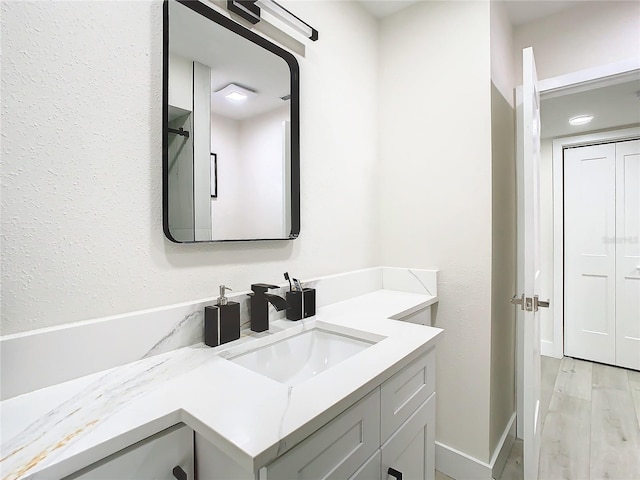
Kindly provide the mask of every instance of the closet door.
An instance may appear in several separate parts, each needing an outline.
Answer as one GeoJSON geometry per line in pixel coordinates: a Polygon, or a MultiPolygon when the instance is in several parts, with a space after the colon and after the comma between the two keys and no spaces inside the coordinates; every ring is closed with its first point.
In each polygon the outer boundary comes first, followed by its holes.
{"type": "Polygon", "coordinates": [[[615,364],[615,329],[616,325],[615,298],[615,232],[615,198],[616,176],[614,143],[566,149],[564,155],[565,286],[565,355],[611,364],[615,364]]]}
{"type": "Polygon", "coordinates": [[[640,370],[640,140],[616,143],[616,146],[616,273],[616,365],[633,369],[640,370]]]}

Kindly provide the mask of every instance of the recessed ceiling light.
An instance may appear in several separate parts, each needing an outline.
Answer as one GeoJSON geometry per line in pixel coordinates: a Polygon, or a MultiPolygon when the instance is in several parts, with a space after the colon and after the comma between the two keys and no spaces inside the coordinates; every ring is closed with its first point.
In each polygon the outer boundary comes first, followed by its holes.
{"type": "Polygon", "coordinates": [[[232,101],[243,101],[247,99],[247,95],[244,94],[236,91],[233,91],[225,95],[225,98],[232,101]]]}
{"type": "Polygon", "coordinates": [[[588,123],[592,121],[594,117],[593,115],[578,115],[580,116],[571,117],[573,118],[569,119],[569,124],[576,126],[579,125],[583,125],[588,123]]]}
{"type": "Polygon", "coordinates": [[[233,83],[231,83],[221,89],[214,92],[223,96],[228,100],[232,102],[239,103],[243,102],[249,98],[256,95],[257,93],[249,88],[243,87],[233,83]]]}

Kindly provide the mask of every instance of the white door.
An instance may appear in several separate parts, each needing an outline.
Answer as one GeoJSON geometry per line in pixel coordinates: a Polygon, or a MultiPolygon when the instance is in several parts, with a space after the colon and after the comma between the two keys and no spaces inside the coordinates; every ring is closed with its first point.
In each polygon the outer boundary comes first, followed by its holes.
{"type": "Polygon", "coordinates": [[[571,356],[615,365],[616,293],[615,265],[616,261],[616,172],[615,143],[572,148],[564,150],[564,167],[565,315],[565,354],[571,356]]]}
{"type": "Polygon", "coordinates": [[[640,139],[635,141],[619,142],[616,147],[616,278],[616,364],[623,367],[640,370],[640,139]]]}
{"type": "Polygon", "coordinates": [[[518,289],[519,295],[513,299],[513,303],[520,302],[518,317],[518,368],[519,372],[518,393],[518,436],[523,438],[524,479],[537,479],[541,436],[540,413],[540,323],[538,311],[538,300],[540,281],[540,200],[539,196],[540,132],[540,105],[535,64],[532,48],[525,48],[523,52],[523,83],[522,90],[517,99],[518,147],[517,163],[518,175],[518,289]]]}

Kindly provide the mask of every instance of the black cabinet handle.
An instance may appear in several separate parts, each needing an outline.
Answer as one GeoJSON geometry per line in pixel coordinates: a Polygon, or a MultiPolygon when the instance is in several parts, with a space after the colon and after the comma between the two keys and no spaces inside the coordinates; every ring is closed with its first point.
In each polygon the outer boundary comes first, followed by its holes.
{"type": "Polygon", "coordinates": [[[186,472],[179,466],[175,466],[172,471],[174,478],[178,480],[188,480],[188,477],[186,472]]]}
{"type": "Polygon", "coordinates": [[[388,470],[388,475],[393,477],[397,480],[402,480],[403,478],[403,473],[391,467],[389,467],[388,470]]]}

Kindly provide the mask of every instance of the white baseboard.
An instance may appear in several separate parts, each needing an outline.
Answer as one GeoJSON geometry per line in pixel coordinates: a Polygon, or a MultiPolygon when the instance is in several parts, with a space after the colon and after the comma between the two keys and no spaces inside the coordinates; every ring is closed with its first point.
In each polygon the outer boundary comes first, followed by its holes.
{"type": "Polygon", "coordinates": [[[492,476],[492,469],[490,465],[453,448],[436,441],[436,469],[444,474],[457,480],[491,480],[492,476]]]}
{"type": "Polygon", "coordinates": [[[492,480],[494,475],[499,475],[504,467],[515,438],[515,423],[516,415],[514,411],[491,458],[491,463],[487,463],[462,452],[440,442],[436,442],[436,469],[448,476],[458,480],[492,480]]]}
{"type": "Polygon", "coordinates": [[[495,450],[491,460],[492,472],[492,479],[500,478],[503,471],[512,448],[515,441],[516,433],[516,413],[514,412],[511,417],[495,450]]]}
{"type": "Polygon", "coordinates": [[[551,357],[555,357],[555,345],[553,342],[546,340],[541,340],[540,349],[541,347],[540,354],[543,356],[551,357]]]}

